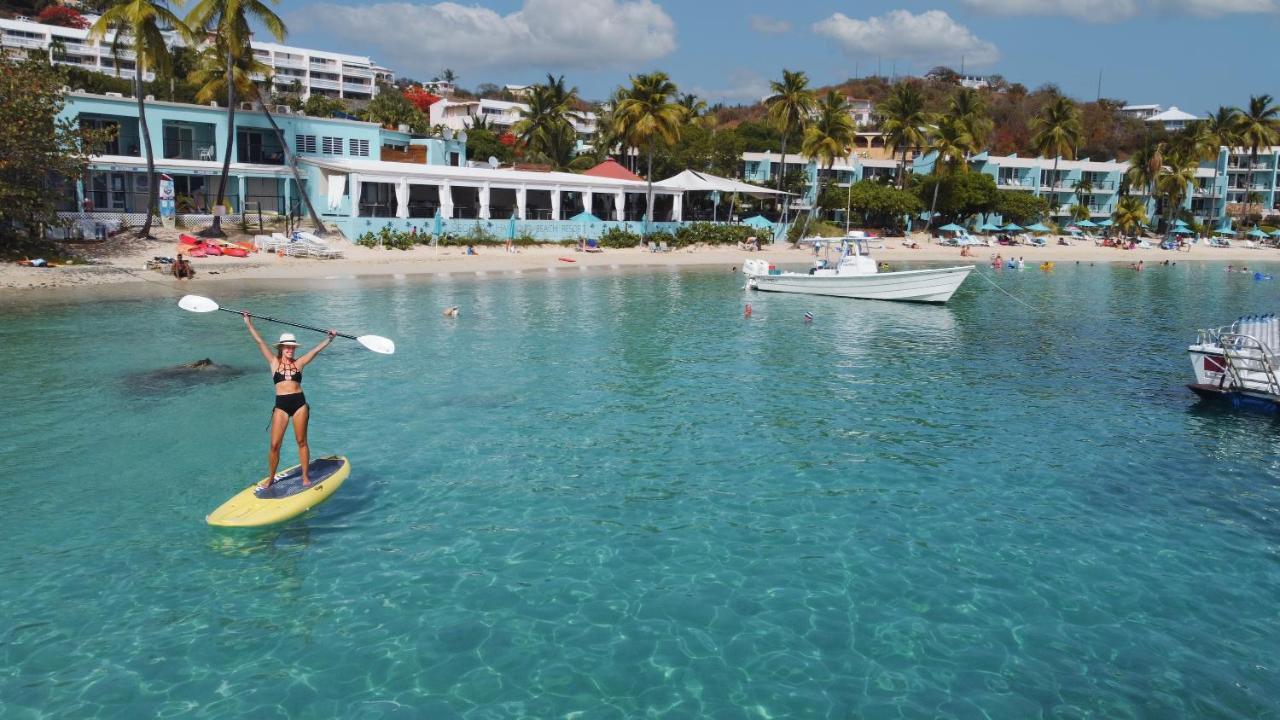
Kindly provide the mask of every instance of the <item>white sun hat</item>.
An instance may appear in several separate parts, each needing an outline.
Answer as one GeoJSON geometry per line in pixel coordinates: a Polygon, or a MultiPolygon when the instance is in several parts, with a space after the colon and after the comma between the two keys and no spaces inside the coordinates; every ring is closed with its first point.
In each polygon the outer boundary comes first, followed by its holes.
{"type": "Polygon", "coordinates": [[[285,332],[287,333],[282,333],[275,347],[298,347],[298,343],[294,334],[285,332]]]}

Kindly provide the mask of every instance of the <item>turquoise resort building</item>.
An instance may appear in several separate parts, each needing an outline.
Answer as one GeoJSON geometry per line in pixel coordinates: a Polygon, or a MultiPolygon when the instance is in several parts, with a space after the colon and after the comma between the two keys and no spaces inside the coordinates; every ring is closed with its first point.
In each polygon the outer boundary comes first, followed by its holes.
{"type": "MultiPolygon", "coordinates": [[[[301,200],[305,192],[322,220],[350,237],[386,226],[429,233],[466,233],[478,227],[499,236],[519,234],[549,240],[594,237],[611,225],[640,231],[646,215],[646,184],[625,171],[581,174],[501,168],[467,158],[465,130],[445,132],[443,137],[425,137],[356,120],[308,117],[279,106],[271,113],[283,136],[283,143],[260,108],[247,104],[236,112],[228,200],[232,213],[306,215],[301,200]],[[295,158],[301,186],[286,162],[295,158]]],[[[131,224],[141,223],[149,187],[134,99],[68,91],[62,116],[83,126],[114,129],[115,137],[103,154],[92,158],[86,178],[65,187],[62,209],[69,217],[125,216],[131,224]]],[[[146,106],[157,170],[173,180],[177,213],[191,224],[205,222],[214,204],[227,133],[227,114],[222,108],[152,100],[146,106]]],[[[999,190],[1027,192],[1049,198],[1052,218],[1065,221],[1073,205],[1084,205],[1097,220],[1109,216],[1117,205],[1127,162],[1060,159],[1055,177],[1052,159],[980,154],[970,158],[970,169],[993,176],[999,190]]],[[[1228,225],[1244,204],[1268,214],[1277,213],[1280,148],[1272,147],[1251,161],[1246,151],[1222,148],[1216,163],[1202,164],[1183,208],[1216,228],[1228,225]]],[[[680,176],[655,183],[651,228],[671,230],[683,222],[732,220],[727,194],[768,196],[781,159],[777,153],[748,152],[742,155],[742,178],[765,187],[754,187],[719,179],[682,182],[680,176]]],[[[818,179],[843,185],[869,179],[888,181],[896,176],[900,159],[876,159],[866,152],[855,152],[828,171],[802,155],[787,155],[789,169],[802,171],[809,182],[809,195],[791,200],[797,208],[812,204],[818,179]]],[[[932,172],[934,156],[924,154],[908,161],[911,173],[932,172]]],[[[1130,192],[1146,199],[1152,217],[1159,208],[1141,187],[1130,192]]]]}
{"type": "MultiPolygon", "coordinates": [[[[479,226],[497,235],[520,234],[551,240],[597,235],[607,223],[640,229],[646,211],[646,183],[618,173],[614,176],[508,169],[468,161],[465,132],[446,132],[444,137],[423,137],[361,121],[310,117],[277,106],[271,114],[296,160],[302,186],[295,181],[281,140],[262,111],[248,103],[235,114],[230,179],[226,194],[232,214],[306,214],[301,195],[306,193],[323,221],[351,237],[386,226],[431,233],[465,233],[479,226]]],[[[123,215],[132,224],[142,223],[149,183],[134,99],[69,91],[62,116],[87,127],[114,129],[115,137],[103,154],[92,158],[85,179],[66,186],[63,207],[67,215],[123,215]]],[[[173,180],[177,214],[194,223],[207,219],[214,206],[227,134],[227,113],[219,107],[152,101],[146,107],[156,169],[173,180]]],[[[653,228],[670,229],[684,220],[684,189],[654,185],[653,228]]]]}
{"type": "MultiPolygon", "coordinates": [[[[1074,205],[1084,205],[1096,221],[1110,216],[1119,202],[1122,182],[1130,164],[1114,160],[1058,160],[1056,174],[1052,158],[1001,156],[982,153],[969,159],[970,170],[991,175],[999,190],[1027,192],[1048,199],[1051,218],[1065,224],[1074,205]]],[[[1263,148],[1252,161],[1248,149],[1222,147],[1215,161],[1202,163],[1181,207],[1198,220],[1215,228],[1230,227],[1230,218],[1247,205],[1265,216],[1280,214],[1280,185],[1277,181],[1280,164],[1280,147],[1263,148]]],[[[868,179],[887,182],[896,176],[902,160],[867,157],[865,153],[856,153],[835,163],[830,170],[818,167],[817,163],[800,155],[787,155],[787,172],[803,172],[812,189],[819,178],[842,186],[868,179]]],[[[744,180],[766,184],[776,179],[781,160],[778,153],[747,152],[742,155],[744,180]]],[[[909,172],[927,174],[934,170],[935,155],[925,153],[907,161],[909,172]]],[[[1128,192],[1145,200],[1149,217],[1163,211],[1145,188],[1133,187],[1128,192]]]]}

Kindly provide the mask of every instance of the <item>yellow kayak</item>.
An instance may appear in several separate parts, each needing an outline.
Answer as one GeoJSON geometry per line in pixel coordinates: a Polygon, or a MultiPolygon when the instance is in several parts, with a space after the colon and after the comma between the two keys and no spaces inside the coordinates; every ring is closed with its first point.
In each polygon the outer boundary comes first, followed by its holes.
{"type": "Polygon", "coordinates": [[[301,464],[291,467],[278,474],[271,486],[260,493],[256,492],[256,482],[227,501],[207,516],[206,520],[209,525],[225,527],[259,527],[287,521],[324,502],[343,484],[350,472],[350,462],[343,456],[328,456],[311,461],[309,468],[310,485],[302,487],[301,464]]]}

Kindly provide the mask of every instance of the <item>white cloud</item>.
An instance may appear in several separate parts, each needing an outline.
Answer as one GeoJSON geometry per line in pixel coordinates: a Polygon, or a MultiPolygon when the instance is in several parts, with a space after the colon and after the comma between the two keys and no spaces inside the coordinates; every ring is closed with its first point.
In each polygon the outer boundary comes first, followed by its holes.
{"type": "Polygon", "coordinates": [[[769,34],[779,34],[789,32],[793,26],[789,21],[758,15],[752,15],[749,19],[750,27],[757,32],[769,34]]]}
{"type": "Polygon", "coordinates": [[[457,69],[492,68],[595,68],[611,66],[631,67],[665,56],[676,49],[675,24],[669,15],[651,0],[525,0],[520,10],[504,15],[485,7],[447,2],[428,4],[389,2],[358,6],[324,2],[290,14],[290,22],[298,28],[332,36],[337,46],[366,47],[376,42],[375,60],[405,74],[435,71],[445,66],[457,69]]]}
{"type": "Polygon", "coordinates": [[[1000,57],[996,46],[975,36],[968,28],[956,22],[945,11],[933,10],[915,14],[905,10],[893,10],[882,16],[856,20],[838,12],[812,25],[813,33],[832,39],[848,55],[866,57],[876,56],[893,59],[906,59],[924,63],[931,62],[959,63],[962,56],[966,65],[983,65],[995,62],[1000,57]]]}
{"type": "Polygon", "coordinates": [[[729,103],[742,102],[756,102],[770,94],[770,85],[767,79],[753,72],[743,69],[737,69],[728,76],[726,86],[718,88],[707,88],[696,86],[690,88],[690,92],[706,100],[710,103],[721,102],[729,103]]]}
{"type": "Polygon", "coordinates": [[[1280,0],[1151,0],[1153,7],[1162,10],[1204,17],[1214,17],[1232,14],[1253,14],[1280,13],[1280,0]]]}
{"type": "Polygon", "coordinates": [[[1061,16],[1094,23],[1109,23],[1131,18],[1139,13],[1140,9],[1138,0],[963,0],[967,6],[981,12],[998,15],[1022,15],[1061,16]]]}

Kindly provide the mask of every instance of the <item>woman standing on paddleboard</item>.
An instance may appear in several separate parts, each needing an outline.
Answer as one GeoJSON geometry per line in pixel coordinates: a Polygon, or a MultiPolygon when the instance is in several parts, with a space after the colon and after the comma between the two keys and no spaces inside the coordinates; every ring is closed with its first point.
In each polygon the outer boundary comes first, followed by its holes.
{"type": "Polygon", "coordinates": [[[276,345],[274,354],[254,328],[248,313],[242,313],[246,326],[272,370],[275,387],[275,401],[270,427],[269,473],[259,487],[264,489],[270,486],[275,479],[283,437],[291,419],[299,452],[303,486],[309,486],[309,449],[307,439],[309,408],[301,388],[302,370],[315,356],[332,342],[336,334],[333,330],[327,331],[328,337],[305,355],[295,358],[295,354],[298,344],[293,333],[283,333],[276,345]]]}

